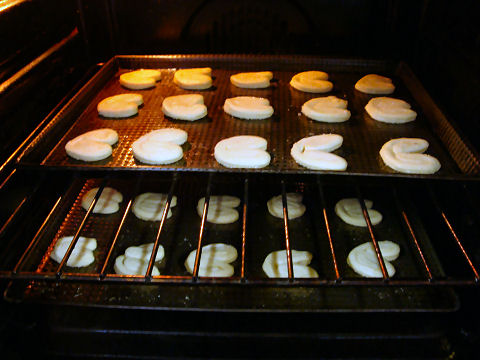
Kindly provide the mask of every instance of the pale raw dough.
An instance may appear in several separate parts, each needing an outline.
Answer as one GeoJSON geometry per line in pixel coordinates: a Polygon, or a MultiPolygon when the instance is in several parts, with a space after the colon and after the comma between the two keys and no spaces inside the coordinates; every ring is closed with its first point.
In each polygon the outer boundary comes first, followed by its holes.
{"type": "Polygon", "coordinates": [[[385,94],[389,94],[394,93],[395,87],[390,78],[374,74],[370,74],[361,78],[355,85],[355,89],[361,92],[374,95],[385,94]]]}
{"type": "Polygon", "coordinates": [[[262,168],[268,166],[271,159],[270,154],[266,151],[267,147],[267,142],[264,138],[256,136],[241,135],[222,140],[216,144],[214,152],[215,159],[222,165],[229,168],[262,168]]]}
{"type": "Polygon", "coordinates": [[[123,118],[132,116],[138,113],[138,107],[143,104],[143,99],[142,95],[133,93],[131,94],[122,94],[109,97],[105,99],[98,103],[97,108],[98,114],[105,117],[114,118],[123,118]]]}
{"type": "Polygon", "coordinates": [[[334,96],[329,96],[327,97],[315,98],[308,101],[303,104],[302,109],[302,113],[309,118],[318,121],[331,123],[335,123],[347,121],[350,118],[351,114],[347,108],[348,102],[345,100],[340,99],[334,96]]]}
{"type": "MultiPolygon", "coordinates": [[[[335,206],[335,213],[345,222],[351,225],[362,227],[366,227],[367,225],[363,213],[360,202],[357,198],[347,198],[345,199],[339,200],[335,206]]],[[[376,210],[372,209],[373,201],[365,199],[364,202],[367,209],[370,220],[373,225],[377,225],[382,221],[383,217],[381,213],[376,210]]]]}
{"type": "MultiPolygon", "coordinates": [[[[139,195],[136,197],[133,203],[132,210],[136,217],[143,220],[150,221],[157,221],[161,220],[168,196],[167,194],[147,192],[139,195]]],[[[177,203],[177,196],[172,196],[170,207],[167,213],[167,218],[171,218],[172,214],[171,208],[175,207],[177,203]]]]}
{"type": "Polygon", "coordinates": [[[165,115],[170,117],[174,119],[193,121],[203,118],[207,115],[207,108],[204,104],[204,100],[203,95],[195,94],[189,94],[185,95],[181,95],[166,97],[162,104],[162,111],[165,115]]]}
{"type": "Polygon", "coordinates": [[[341,147],[343,142],[343,137],[336,134],[323,134],[304,138],[294,144],[291,149],[291,155],[297,163],[307,168],[315,170],[332,170],[341,171],[346,170],[348,164],[345,159],[337,155],[329,153],[341,147]]]}
{"type": "Polygon", "coordinates": [[[183,158],[183,149],[179,146],[183,144],[187,141],[188,133],[180,129],[170,128],[161,129],[152,131],[138,138],[132,145],[133,154],[136,159],[147,164],[171,164],[183,158]]]}
{"type": "Polygon", "coordinates": [[[438,171],[441,166],[440,162],[434,157],[423,153],[427,150],[429,144],[426,140],[418,138],[397,138],[389,141],[382,146],[380,153],[382,159],[386,165],[395,170],[403,173],[418,174],[432,174],[438,171]]]}
{"type": "Polygon", "coordinates": [[[155,86],[155,83],[161,79],[161,73],[159,70],[147,69],[138,70],[122,74],[120,77],[120,84],[125,87],[129,89],[137,90],[150,88],[155,86]]]}
{"type": "Polygon", "coordinates": [[[253,72],[239,73],[231,76],[230,80],[233,85],[242,88],[252,88],[250,89],[266,88],[270,86],[270,81],[273,77],[272,72],[268,71],[262,72],[253,72]]]}
{"type": "Polygon", "coordinates": [[[197,68],[185,69],[177,70],[174,75],[174,83],[180,87],[184,89],[191,90],[201,90],[210,88],[212,85],[212,79],[211,75],[212,69],[207,67],[205,68],[197,68]]]}
{"type": "MultiPolygon", "coordinates": [[[[383,277],[380,265],[372,242],[367,242],[360,245],[351,250],[347,258],[348,265],[358,274],[364,277],[373,278],[379,278],[383,277]]],[[[384,261],[385,267],[390,278],[394,275],[396,271],[394,266],[389,262],[396,260],[400,253],[400,247],[395,243],[391,241],[379,241],[378,244],[384,261]]]]}
{"type": "MultiPolygon", "coordinates": [[[[305,205],[302,203],[303,195],[298,193],[286,193],[288,212],[288,218],[291,220],[300,217],[305,213],[306,209],[305,205]]],[[[274,197],[267,201],[267,207],[270,214],[275,217],[283,219],[283,209],[282,194],[274,197]]]]}
{"type": "Polygon", "coordinates": [[[370,100],[365,107],[368,114],[375,120],[392,124],[401,124],[413,121],[416,119],[417,113],[411,109],[411,106],[406,102],[402,100],[386,97],[377,97],[370,100]]]}
{"type": "MultiPolygon", "coordinates": [[[[89,238],[80,236],[77,241],[73,250],[66,264],[67,266],[72,267],[84,267],[89,265],[94,262],[95,259],[93,251],[97,248],[97,242],[95,238],[89,238]]],[[[72,236],[66,236],[58,239],[50,255],[51,258],[58,263],[60,263],[65,255],[74,237],[72,236]]]]}
{"type": "Polygon", "coordinates": [[[308,71],[299,73],[292,77],[290,84],[293,88],[304,92],[315,93],[325,93],[330,91],[333,89],[333,85],[328,79],[328,74],[324,72],[320,71],[308,71]]]}
{"type": "Polygon", "coordinates": [[[238,118],[250,120],[257,120],[269,118],[274,114],[274,110],[270,103],[268,99],[264,98],[248,96],[238,96],[240,97],[229,98],[225,100],[224,107],[224,111],[228,114],[238,118]]]}
{"type": "MultiPolygon", "coordinates": [[[[288,267],[286,250],[279,250],[271,253],[266,257],[263,263],[262,268],[266,275],[270,278],[288,278],[288,267]]],[[[292,256],[293,274],[295,278],[318,278],[318,274],[315,269],[311,268],[309,265],[312,259],[312,254],[307,251],[303,251],[291,250],[292,256]]]]}
{"type": "MultiPolygon", "coordinates": [[[[238,220],[239,216],[239,212],[235,208],[239,206],[242,200],[234,196],[224,195],[214,195],[210,196],[208,209],[207,220],[209,222],[217,224],[227,224],[232,223],[238,220]]],[[[203,210],[205,202],[205,198],[203,197],[198,201],[197,206],[197,213],[201,218],[203,214],[203,210]]]]}
{"type": "MultiPolygon", "coordinates": [[[[119,209],[119,205],[123,200],[122,194],[115,189],[109,187],[105,187],[97,201],[93,210],[93,213],[106,214],[111,214],[117,212],[119,209]]],[[[81,205],[85,210],[88,210],[94,198],[97,193],[99,188],[98,187],[90,189],[82,198],[81,205]]]]}
{"type": "MultiPolygon", "coordinates": [[[[230,245],[221,243],[207,245],[202,247],[198,276],[203,277],[231,277],[234,273],[234,267],[230,264],[237,259],[238,254],[236,248],[230,245]]],[[[188,256],[185,262],[186,270],[193,275],[196,253],[197,250],[193,250],[188,256]]]]}
{"type": "Polygon", "coordinates": [[[118,141],[118,135],[115,130],[104,128],[106,129],[99,129],[87,132],[69,141],[65,146],[65,148],[67,155],[77,160],[88,161],[98,161],[109,157],[112,153],[112,145],[118,141]]]}
{"type": "MultiPolygon", "coordinates": [[[[154,243],[148,243],[137,246],[128,247],[123,255],[118,256],[115,261],[114,268],[116,274],[123,275],[145,275],[147,271],[149,262],[153,249],[154,243]]],[[[163,246],[159,245],[155,259],[155,263],[159,262],[163,259],[165,254],[163,246]]],[[[155,264],[152,269],[152,275],[156,276],[160,275],[158,268],[155,264]]]]}

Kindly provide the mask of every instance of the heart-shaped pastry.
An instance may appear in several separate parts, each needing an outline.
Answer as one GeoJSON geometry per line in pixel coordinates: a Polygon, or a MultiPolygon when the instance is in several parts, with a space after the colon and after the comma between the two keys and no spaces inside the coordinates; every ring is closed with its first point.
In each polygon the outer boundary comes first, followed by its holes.
{"type": "Polygon", "coordinates": [[[168,164],[173,163],[179,160],[183,157],[183,149],[179,146],[186,142],[188,134],[181,129],[169,128],[154,130],[138,138],[132,145],[133,154],[136,159],[147,164],[168,164]]]}
{"type": "MultiPolygon", "coordinates": [[[[123,200],[122,194],[115,189],[109,187],[105,187],[97,201],[93,210],[93,213],[108,214],[116,213],[119,209],[119,205],[123,200]]],[[[100,188],[96,187],[91,189],[82,197],[81,206],[86,210],[88,210],[91,204],[99,189],[100,188]]]]}
{"type": "MultiPolygon", "coordinates": [[[[279,250],[271,253],[266,257],[263,263],[262,268],[266,275],[270,278],[288,278],[288,273],[287,256],[285,250],[279,250]]],[[[293,273],[295,278],[317,278],[318,274],[315,269],[311,268],[309,265],[313,257],[311,253],[307,251],[303,251],[291,250],[293,267],[293,273]]]]}
{"type": "Polygon", "coordinates": [[[147,89],[155,86],[156,82],[161,79],[161,73],[159,70],[149,69],[142,69],[122,74],[120,77],[120,84],[126,88],[136,90],[147,89]]]}
{"type": "MultiPolygon", "coordinates": [[[[351,250],[347,258],[348,265],[358,274],[364,277],[373,278],[379,278],[383,277],[380,265],[372,242],[367,242],[360,245],[351,250]]],[[[396,271],[394,266],[389,262],[396,260],[400,253],[400,247],[395,243],[391,241],[379,241],[378,243],[384,262],[387,272],[390,277],[394,276],[396,271]]]]}
{"type": "Polygon", "coordinates": [[[231,83],[235,86],[242,88],[258,89],[259,88],[266,88],[270,86],[270,81],[273,77],[273,73],[269,71],[262,72],[253,72],[239,73],[231,76],[230,79],[231,83]]]}
{"type": "MultiPolygon", "coordinates": [[[[356,198],[346,198],[346,199],[339,200],[335,206],[335,213],[345,222],[351,225],[362,227],[366,227],[367,226],[359,200],[356,198]]],[[[383,217],[381,213],[376,210],[372,209],[373,201],[365,199],[364,202],[367,209],[370,220],[373,225],[377,225],[382,221],[383,217]]]]}
{"type": "MultiPolygon", "coordinates": [[[[239,216],[239,212],[235,208],[239,206],[241,202],[240,199],[234,196],[224,195],[213,195],[215,196],[210,196],[207,217],[207,221],[212,223],[219,224],[227,224],[232,223],[238,220],[239,216]]],[[[201,218],[203,215],[203,210],[205,202],[205,198],[203,197],[198,201],[197,206],[197,213],[201,218]]]]}
{"type": "Polygon", "coordinates": [[[378,97],[370,100],[365,107],[368,114],[375,120],[392,124],[401,124],[413,121],[416,119],[417,113],[411,109],[411,105],[402,100],[386,97],[378,97]]]}
{"type": "Polygon", "coordinates": [[[397,138],[389,141],[382,146],[380,153],[382,159],[386,165],[395,170],[403,173],[418,174],[432,174],[438,171],[441,166],[440,162],[434,157],[423,153],[426,151],[429,145],[428,141],[418,138],[397,138]]]}
{"type": "Polygon", "coordinates": [[[111,129],[105,129],[99,129],[87,132],[69,141],[65,146],[65,148],[67,155],[75,159],[85,161],[98,161],[109,157],[112,153],[112,145],[118,141],[118,136],[117,132],[111,129]]]}
{"type": "Polygon", "coordinates": [[[351,114],[347,109],[348,101],[340,99],[334,96],[329,96],[327,97],[315,98],[308,101],[303,104],[302,109],[302,113],[309,118],[318,121],[331,123],[342,122],[346,121],[350,118],[351,114]]]}
{"type": "Polygon", "coordinates": [[[359,91],[364,93],[376,95],[381,94],[390,94],[394,92],[395,88],[394,84],[390,78],[374,74],[370,74],[361,78],[355,85],[355,89],[359,91]]]}
{"type": "Polygon", "coordinates": [[[204,104],[204,99],[202,95],[196,94],[188,94],[186,95],[181,95],[166,97],[162,104],[162,111],[165,115],[174,119],[193,121],[203,118],[207,115],[207,108],[204,104]]]}
{"type": "MultiPolygon", "coordinates": [[[[93,263],[95,259],[93,251],[97,248],[97,242],[95,238],[82,237],[79,237],[71,254],[66,264],[67,266],[74,267],[84,267],[89,265],[93,263]]],[[[61,263],[74,237],[75,236],[66,236],[57,240],[53,249],[49,257],[58,263],[61,263]]]]}
{"type": "Polygon", "coordinates": [[[270,154],[266,151],[267,147],[267,142],[263,137],[243,135],[229,138],[222,140],[216,144],[214,151],[215,159],[222,165],[229,168],[261,168],[265,167],[269,164],[271,159],[270,154]]]}
{"type": "Polygon", "coordinates": [[[100,115],[105,117],[116,118],[123,118],[132,116],[138,113],[138,107],[143,104],[143,98],[141,94],[122,94],[109,97],[101,101],[97,106],[97,110],[100,115]]]}
{"type": "MultiPolygon", "coordinates": [[[[234,273],[234,267],[230,264],[237,259],[238,254],[236,248],[230,245],[221,243],[207,245],[202,247],[198,275],[202,277],[231,277],[234,273]]],[[[193,274],[196,255],[196,250],[193,250],[188,256],[185,262],[186,269],[189,273],[193,274]]]]}
{"type": "Polygon", "coordinates": [[[341,147],[343,142],[343,137],[336,134],[323,134],[304,138],[294,144],[291,149],[291,155],[298,164],[313,170],[333,170],[342,171],[347,169],[347,160],[337,155],[329,153],[341,147]]]}
{"type": "Polygon", "coordinates": [[[212,69],[207,67],[205,68],[197,68],[185,69],[177,70],[174,75],[174,83],[180,87],[184,89],[191,90],[202,90],[210,88],[212,85],[212,76],[211,78],[212,69]]]}
{"type": "MultiPolygon", "coordinates": [[[[115,261],[114,268],[116,274],[123,275],[145,275],[147,271],[149,262],[153,249],[154,243],[148,243],[137,246],[128,247],[123,255],[118,256],[115,261]]],[[[159,245],[154,262],[156,263],[161,261],[164,257],[165,253],[163,246],[159,245]]],[[[158,268],[155,264],[152,269],[152,275],[155,276],[161,275],[158,268]]]]}
{"type": "MultiPolygon", "coordinates": [[[[168,197],[167,194],[147,192],[148,193],[143,193],[137,196],[134,201],[132,207],[132,211],[136,217],[142,220],[149,221],[161,221],[168,197]]],[[[171,208],[175,207],[177,203],[177,196],[172,196],[170,207],[167,213],[167,219],[171,217],[172,213],[171,208]]]]}
{"type": "MultiPolygon", "coordinates": [[[[296,193],[287,193],[286,196],[287,201],[288,217],[291,220],[300,217],[305,213],[306,209],[305,205],[302,202],[303,197],[302,194],[296,193]]],[[[282,194],[274,197],[267,201],[267,207],[270,214],[275,217],[283,219],[283,207],[282,194]]]]}
{"type": "Polygon", "coordinates": [[[306,71],[294,75],[289,84],[294,88],[300,91],[312,93],[325,93],[330,91],[333,89],[333,85],[328,79],[328,74],[324,72],[320,71],[306,71]]]}
{"type": "Polygon", "coordinates": [[[241,96],[237,97],[231,98],[225,100],[224,107],[224,111],[228,114],[241,119],[257,120],[264,119],[268,118],[273,115],[274,110],[270,103],[268,99],[264,98],[248,96],[241,96]]]}

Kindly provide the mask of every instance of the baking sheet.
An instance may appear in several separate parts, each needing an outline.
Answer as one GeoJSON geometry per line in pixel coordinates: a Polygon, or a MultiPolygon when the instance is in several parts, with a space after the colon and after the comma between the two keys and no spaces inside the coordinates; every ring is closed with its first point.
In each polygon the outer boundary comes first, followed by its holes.
{"type": "Polygon", "coordinates": [[[305,173],[432,178],[476,178],[480,169],[478,154],[470,147],[438,109],[408,67],[404,63],[395,64],[390,62],[293,56],[234,56],[192,55],[188,56],[133,56],[115,57],[81,90],[27,148],[18,160],[21,166],[37,166],[54,169],[100,170],[209,171],[222,172],[305,173]],[[419,115],[414,122],[398,125],[381,123],[370,118],[363,108],[372,96],[354,90],[354,83],[367,73],[377,73],[391,77],[397,88],[392,96],[408,101],[419,115]],[[438,173],[431,175],[415,175],[398,173],[386,166],[379,156],[379,150],[386,141],[400,137],[418,137],[426,139],[430,145],[427,153],[438,158],[442,166],[438,173]],[[291,145],[302,138],[323,133],[337,133],[344,137],[343,147],[334,152],[349,161],[347,171],[343,172],[309,170],[295,163],[290,154],[291,145]],[[176,127],[189,132],[188,142],[183,146],[184,159],[169,165],[146,165],[134,159],[130,145],[139,137],[150,131],[165,127],[176,127]],[[257,135],[267,139],[272,161],[268,167],[261,169],[228,169],[218,164],[213,157],[214,145],[222,139],[238,135],[257,135]],[[113,148],[113,155],[105,160],[88,163],[69,158],[64,151],[65,143],[84,132],[105,127],[115,129],[119,134],[119,141],[113,148]],[[348,100],[352,118],[345,123],[331,124],[313,121],[301,114],[301,105],[310,98],[333,95],[348,100]],[[203,95],[209,116],[196,122],[179,121],[165,117],[161,110],[162,101],[167,96],[199,92],[203,95]],[[274,116],[265,120],[242,120],[223,113],[224,99],[243,95],[267,97],[274,108],[274,116]],[[132,92],[140,93],[144,98],[144,104],[137,115],[127,119],[113,120],[99,116],[96,109],[97,103],[109,96],[132,92]],[[213,88],[202,91],[189,91],[178,88],[172,81],[175,69],[207,65],[213,68],[213,88]],[[333,92],[325,94],[311,94],[298,91],[288,85],[294,73],[312,69],[327,71],[334,86],[333,92]],[[139,68],[156,68],[162,71],[162,79],[153,89],[134,91],[123,88],[118,81],[120,74],[139,68]],[[230,74],[252,70],[272,70],[275,78],[268,89],[240,89],[230,84],[230,74]]]}

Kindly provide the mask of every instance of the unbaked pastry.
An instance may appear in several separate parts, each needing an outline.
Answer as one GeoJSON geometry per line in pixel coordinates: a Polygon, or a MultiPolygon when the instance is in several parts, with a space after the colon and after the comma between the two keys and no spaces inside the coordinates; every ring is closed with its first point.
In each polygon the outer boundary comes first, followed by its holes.
{"type": "MultiPolygon", "coordinates": [[[[303,195],[298,193],[287,193],[286,195],[288,211],[288,218],[291,220],[300,217],[305,213],[306,209],[305,205],[302,203],[303,195]]],[[[267,201],[267,207],[270,214],[275,217],[283,219],[283,206],[282,195],[278,195],[273,197],[267,201]]]]}
{"type": "Polygon", "coordinates": [[[149,69],[142,69],[122,74],[120,77],[120,84],[125,87],[129,89],[137,90],[150,88],[155,86],[155,83],[161,79],[161,73],[159,70],[149,69]]]}
{"type": "Polygon", "coordinates": [[[138,107],[143,104],[143,99],[142,95],[133,93],[131,94],[122,94],[109,97],[105,99],[98,103],[97,108],[98,114],[105,117],[114,118],[123,118],[132,116],[138,113],[138,107]]]}
{"type": "Polygon", "coordinates": [[[351,115],[350,111],[347,109],[348,101],[340,99],[334,96],[329,96],[325,97],[315,98],[310,100],[304,103],[302,107],[302,113],[309,118],[318,121],[331,123],[335,123],[347,121],[351,115]]]}
{"type": "MultiPolygon", "coordinates": [[[[270,278],[288,278],[288,267],[286,250],[279,250],[271,253],[266,257],[263,263],[262,268],[266,275],[270,278]]],[[[309,265],[312,259],[312,254],[307,251],[303,251],[291,250],[292,256],[293,274],[295,278],[317,278],[318,274],[315,269],[311,268],[309,265]]]]}
{"type": "MultiPolygon", "coordinates": [[[[232,223],[238,220],[239,216],[239,212],[235,208],[239,206],[242,200],[234,196],[224,195],[214,195],[209,197],[209,202],[207,218],[206,221],[217,224],[227,224],[232,223]]],[[[203,215],[203,210],[205,202],[205,196],[198,201],[197,206],[197,213],[201,218],[203,215]]]]}
{"type": "Polygon", "coordinates": [[[264,98],[248,96],[238,96],[240,97],[229,98],[225,100],[224,107],[224,111],[228,114],[238,118],[250,120],[257,120],[269,118],[274,114],[274,110],[270,103],[268,99],[264,98]]]}
{"type": "MultiPolygon", "coordinates": [[[[97,242],[95,238],[89,238],[80,236],[77,241],[73,250],[66,264],[67,266],[72,267],[84,267],[89,265],[94,262],[95,258],[93,251],[97,248],[97,242]]],[[[51,258],[58,263],[60,263],[65,255],[74,237],[75,236],[66,236],[58,239],[50,255],[51,258]]]]}
{"type": "Polygon", "coordinates": [[[441,166],[440,162],[434,157],[423,153],[426,151],[429,145],[428,141],[418,138],[397,138],[389,141],[382,146],[380,153],[382,159],[386,165],[395,170],[403,173],[416,174],[432,174],[438,171],[441,166]]]}
{"type": "Polygon", "coordinates": [[[375,120],[392,124],[401,124],[413,121],[416,119],[417,113],[411,109],[411,105],[402,100],[386,97],[377,97],[370,100],[365,107],[368,114],[375,120]]]}
{"type": "Polygon", "coordinates": [[[250,89],[266,88],[270,86],[270,81],[273,77],[273,73],[269,71],[264,71],[262,72],[254,72],[238,73],[231,76],[230,80],[233,85],[242,88],[252,88],[250,89]]]}
{"type": "Polygon", "coordinates": [[[203,118],[207,115],[207,108],[204,104],[204,99],[203,95],[197,94],[188,94],[186,95],[180,95],[167,97],[163,100],[162,107],[162,111],[165,115],[170,117],[174,119],[193,121],[203,118]]]}
{"type": "MultiPolygon", "coordinates": [[[[373,278],[379,278],[383,277],[380,265],[372,242],[367,242],[358,246],[351,250],[347,258],[348,265],[358,274],[364,277],[373,278]]],[[[391,241],[379,241],[378,244],[384,261],[385,267],[390,278],[394,275],[396,271],[394,266],[389,262],[396,260],[400,253],[400,247],[395,243],[391,241]]]]}
{"type": "Polygon", "coordinates": [[[291,155],[298,164],[310,169],[317,170],[330,170],[341,171],[346,170],[348,164],[345,159],[337,155],[329,153],[341,147],[343,142],[343,137],[336,134],[323,134],[304,138],[293,144],[291,151],[291,155]]]}
{"type": "MultiPolygon", "coordinates": [[[[203,277],[231,277],[234,273],[234,267],[230,264],[237,259],[238,254],[236,248],[230,245],[221,243],[207,245],[202,247],[198,276],[203,277]]],[[[197,250],[193,250],[188,256],[185,262],[186,270],[193,275],[196,253],[197,250]]]]}
{"type": "Polygon", "coordinates": [[[111,129],[106,128],[104,129],[99,129],[87,132],[67,142],[65,148],[67,155],[77,160],[88,161],[96,161],[104,159],[112,155],[112,145],[118,141],[118,135],[116,131],[111,129]]]}
{"type": "MultiPolygon", "coordinates": [[[[151,221],[157,221],[161,220],[166,203],[168,198],[167,194],[147,192],[142,194],[138,195],[135,199],[132,206],[132,211],[136,217],[142,220],[151,221]]],[[[177,196],[172,196],[170,207],[167,213],[167,219],[171,217],[172,213],[171,208],[175,207],[177,203],[177,196]]]]}
{"type": "Polygon", "coordinates": [[[290,85],[294,88],[303,92],[316,93],[325,93],[330,91],[333,89],[333,85],[328,79],[328,74],[324,72],[320,71],[307,71],[296,74],[291,80],[290,85]]]}
{"type": "Polygon", "coordinates": [[[394,93],[395,87],[390,78],[374,74],[370,74],[361,78],[355,85],[355,89],[359,91],[364,93],[376,95],[383,94],[389,94],[394,93]]]}
{"type": "MultiPolygon", "coordinates": [[[[102,192],[96,203],[94,208],[92,212],[102,214],[111,214],[117,212],[119,209],[119,205],[123,200],[122,194],[115,189],[109,187],[105,187],[102,192]]],[[[85,210],[88,210],[94,198],[97,193],[99,188],[98,187],[90,189],[82,198],[81,205],[85,210]]]]}
{"type": "Polygon", "coordinates": [[[222,140],[216,144],[214,151],[215,159],[222,165],[229,168],[262,168],[268,166],[271,159],[270,154],[266,151],[267,147],[267,142],[264,138],[256,136],[240,135],[242,136],[236,136],[222,140]]]}
{"type": "MultiPolygon", "coordinates": [[[[148,243],[137,246],[128,247],[123,255],[118,256],[115,261],[114,268],[115,273],[122,275],[145,275],[148,269],[149,262],[153,249],[154,243],[148,243]]],[[[163,259],[165,254],[163,246],[159,244],[154,263],[160,262],[163,259]]],[[[156,276],[160,275],[160,271],[155,264],[152,269],[152,275],[156,276]]]]}
{"type": "MultiPolygon", "coordinates": [[[[345,222],[349,224],[354,226],[365,227],[367,226],[363,213],[360,202],[357,198],[346,198],[337,202],[335,206],[335,213],[345,222]]],[[[372,209],[373,203],[371,200],[364,199],[365,206],[367,210],[372,225],[377,225],[382,221],[383,217],[381,213],[376,210],[372,209]]]]}
{"type": "Polygon", "coordinates": [[[184,89],[191,90],[202,90],[210,88],[212,85],[212,79],[211,75],[212,69],[208,67],[204,68],[197,68],[185,69],[177,70],[174,75],[174,83],[180,87],[184,89]]]}
{"type": "Polygon", "coordinates": [[[132,145],[133,154],[136,159],[147,164],[168,164],[173,163],[179,160],[183,157],[183,151],[180,145],[184,144],[187,140],[188,134],[184,130],[173,128],[166,128],[152,131],[138,138],[132,145]]]}

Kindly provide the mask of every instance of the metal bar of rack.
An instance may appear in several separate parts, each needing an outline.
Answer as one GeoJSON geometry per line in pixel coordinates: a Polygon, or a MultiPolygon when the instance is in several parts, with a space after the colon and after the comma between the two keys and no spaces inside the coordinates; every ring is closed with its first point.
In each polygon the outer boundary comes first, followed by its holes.
{"type": "Polygon", "coordinates": [[[245,259],[246,249],[247,227],[247,219],[248,209],[249,187],[249,180],[247,176],[244,181],[244,193],[243,200],[242,223],[242,239],[241,262],[241,271],[240,276],[242,282],[245,282],[245,259]]]}
{"type": "Polygon", "coordinates": [[[285,238],[286,254],[287,260],[288,280],[291,282],[294,278],[294,272],[293,265],[292,252],[290,242],[290,238],[288,220],[288,204],[286,190],[285,181],[281,179],[282,202],[283,214],[284,230],[285,238]]]}

